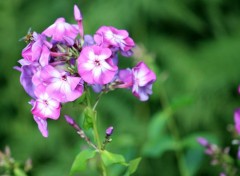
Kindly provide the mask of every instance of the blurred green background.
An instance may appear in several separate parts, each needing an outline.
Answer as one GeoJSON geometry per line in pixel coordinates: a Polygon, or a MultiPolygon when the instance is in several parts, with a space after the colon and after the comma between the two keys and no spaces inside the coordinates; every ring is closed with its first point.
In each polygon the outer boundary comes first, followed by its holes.
{"type": "MultiPolygon", "coordinates": [[[[219,169],[209,165],[209,158],[204,156],[203,150],[195,141],[196,136],[205,136],[223,146],[230,145],[231,135],[227,129],[228,124],[233,124],[233,112],[240,104],[240,99],[237,90],[240,79],[240,0],[140,0],[80,0],[76,1],[68,0],[41,0],[37,1],[25,0],[0,0],[0,6],[0,95],[0,149],[7,145],[12,149],[13,156],[18,160],[23,161],[30,157],[33,161],[32,176],[66,176],[77,153],[86,145],[65,122],[63,116],[57,121],[49,121],[49,136],[46,140],[40,134],[30,112],[29,97],[24,91],[19,82],[20,73],[12,69],[21,57],[21,50],[25,47],[25,43],[17,41],[25,35],[30,27],[40,33],[59,17],[65,17],[68,22],[74,23],[73,12],[73,5],[77,4],[80,8],[84,18],[83,22],[85,34],[93,34],[102,25],[114,26],[120,29],[126,29],[139,46],[133,61],[144,60],[157,74],[158,81],[154,85],[154,92],[148,102],[140,102],[126,90],[119,90],[111,92],[102,98],[98,107],[102,138],[104,138],[104,129],[110,125],[115,127],[112,144],[108,146],[109,151],[122,154],[129,160],[139,156],[143,157],[135,176],[176,176],[180,175],[178,164],[182,160],[185,164],[188,175],[218,175],[219,169]]],[[[81,112],[76,105],[70,103],[64,107],[62,114],[66,113],[81,121],[81,112]]],[[[116,170],[113,175],[117,175],[121,171],[116,170]]]]}

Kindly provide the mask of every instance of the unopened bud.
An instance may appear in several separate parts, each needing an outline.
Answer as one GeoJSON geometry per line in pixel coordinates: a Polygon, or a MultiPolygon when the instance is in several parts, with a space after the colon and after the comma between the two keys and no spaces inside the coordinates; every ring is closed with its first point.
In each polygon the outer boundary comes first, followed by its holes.
{"type": "Polygon", "coordinates": [[[199,144],[205,147],[209,145],[208,141],[204,138],[203,137],[199,137],[197,140],[199,144]]]}
{"type": "Polygon", "coordinates": [[[114,128],[111,126],[106,129],[106,134],[107,136],[111,136],[113,132],[114,128]]]}
{"type": "Polygon", "coordinates": [[[66,115],[64,115],[65,119],[66,120],[68,124],[73,125],[75,124],[75,122],[70,116],[66,115]]]}

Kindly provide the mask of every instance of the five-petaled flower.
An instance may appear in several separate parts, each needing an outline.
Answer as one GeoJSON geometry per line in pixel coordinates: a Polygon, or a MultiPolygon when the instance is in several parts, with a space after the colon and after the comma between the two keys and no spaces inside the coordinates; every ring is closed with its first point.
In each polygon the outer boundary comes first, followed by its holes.
{"type": "Polygon", "coordinates": [[[77,61],[78,63],[78,70],[80,75],[84,81],[90,84],[106,84],[110,82],[113,78],[117,72],[118,68],[116,65],[114,65],[111,57],[112,53],[110,49],[108,48],[104,48],[94,45],[92,46],[84,47],[77,61]]]}

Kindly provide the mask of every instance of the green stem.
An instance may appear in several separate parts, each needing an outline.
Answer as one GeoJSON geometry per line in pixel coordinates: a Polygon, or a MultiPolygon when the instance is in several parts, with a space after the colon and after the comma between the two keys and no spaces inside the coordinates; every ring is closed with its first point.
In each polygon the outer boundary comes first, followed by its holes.
{"type": "MultiPolygon", "coordinates": [[[[95,110],[99,101],[100,97],[101,97],[102,93],[99,95],[96,101],[96,102],[93,107],[91,106],[90,97],[90,93],[88,89],[87,90],[87,103],[88,107],[91,107],[94,113],[92,121],[93,121],[93,131],[94,139],[97,144],[98,151],[101,152],[101,148],[102,148],[100,139],[97,126],[97,111],[95,110]]],[[[102,171],[102,176],[107,176],[107,170],[100,156],[99,155],[100,159],[99,157],[100,164],[102,171]]],[[[101,156],[101,153],[100,154],[101,156]]]]}
{"type": "MultiPolygon", "coordinates": [[[[100,152],[102,147],[101,144],[100,138],[99,136],[97,126],[97,113],[98,112],[94,111],[93,124],[94,137],[98,147],[98,149],[100,152]]],[[[105,176],[107,176],[107,171],[105,166],[100,156],[100,163],[102,171],[102,175],[105,176]]]]}
{"type": "MultiPolygon", "coordinates": [[[[181,140],[178,130],[175,120],[173,116],[173,111],[169,102],[168,96],[163,84],[161,84],[160,95],[160,100],[162,104],[164,109],[169,113],[169,121],[168,126],[171,133],[173,137],[177,144],[178,144],[182,141],[181,140]]],[[[189,176],[189,175],[184,159],[184,155],[182,150],[178,145],[176,151],[176,156],[178,164],[179,170],[181,176],[189,176]]]]}

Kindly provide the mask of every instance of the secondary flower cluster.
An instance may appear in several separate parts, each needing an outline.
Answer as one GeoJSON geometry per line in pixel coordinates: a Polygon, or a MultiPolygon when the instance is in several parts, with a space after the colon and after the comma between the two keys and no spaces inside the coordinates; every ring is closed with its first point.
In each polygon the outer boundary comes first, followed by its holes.
{"type": "Polygon", "coordinates": [[[227,147],[223,149],[218,146],[218,145],[210,143],[208,140],[202,137],[199,137],[197,140],[199,144],[203,146],[205,149],[205,154],[209,155],[211,158],[211,164],[213,165],[217,165],[221,167],[223,171],[218,175],[223,176],[232,176],[237,175],[238,172],[237,167],[235,167],[233,159],[230,155],[229,153],[230,151],[230,147],[227,147]]]}
{"type": "Polygon", "coordinates": [[[84,34],[82,22],[82,16],[78,7],[74,5],[74,18],[78,24],[68,24],[63,17],[59,18],[51,25],[41,33],[31,32],[24,38],[28,45],[22,51],[22,59],[18,61],[22,67],[14,67],[21,72],[20,81],[24,89],[33,99],[29,102],[32,106],[31,111],[37,124],[44,138],[48,136],[47,123],[48,118],[55,120],[59,118],[62,104],[73,101],[80,97],[83,93],[86,86],[91,86],[95,92],[107,91],[118,88],[124,88],[132,90],[133,94],[142,101],[146,101],[152,93],[152,83],[156,80],[156,76],[153,71],[149,69],[145,63],[141,62],[131,69],[119,69],[118,64],[118,55],[120,54],[125,57],[130,57],[133,53],[132,48],[136,45],[126,30],[120,30],[110,26],[103,26],[99,28],[93,36],[84,34]]]}

